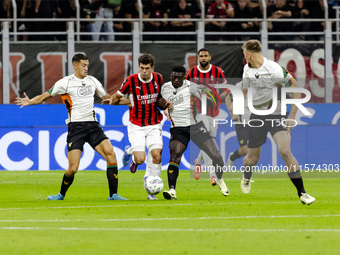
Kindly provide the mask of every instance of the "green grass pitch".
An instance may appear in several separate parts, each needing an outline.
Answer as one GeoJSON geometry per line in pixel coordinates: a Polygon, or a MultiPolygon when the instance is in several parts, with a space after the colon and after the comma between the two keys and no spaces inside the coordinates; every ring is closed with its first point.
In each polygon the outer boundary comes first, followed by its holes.
{"type": "MultiPolygon", "coordinates": [[[[159,201],[147,201],[142,182],[144,171],[138,171],[134,174],[124,170],[119,173],[119,194],[130,201],[107,201],[108,191],[105,171],[81,171],[77,173],[75,180],[64,201],[47,201],[46,196],[57,194],[59,190],[63,171],[40,172],[36,171],[0,171],[0,254],[49,254],[53,255],[68,254],[171,254],[309,254],[338,254],[340,235],[340,178],[317,175],[303,179],[308,193],[316,198],[316,203],[310,206],[302,205],[297,196],[295,188],[286,176],[254,178],[251,193],[245,196],[240,189],[240,175],[225,179],[230,192],[229,198],[222,196],[217,186],[212,187],[208,178],[202,178],[198,181],[191,177],[189,171],[180,171],[177,187],[177,200],[168,201],[163,199],[162,195],[157,195],[159,201]]],[[[161,176],[167,185],[166,171],[161,176]]]]}

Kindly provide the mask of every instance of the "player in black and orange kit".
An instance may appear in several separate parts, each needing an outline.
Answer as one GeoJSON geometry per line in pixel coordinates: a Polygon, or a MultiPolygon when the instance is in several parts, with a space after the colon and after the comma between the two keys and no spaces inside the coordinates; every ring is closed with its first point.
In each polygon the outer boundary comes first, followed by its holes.
{"type": "MultiPolygon", "coordinates": [[[[202,115],[202,120],[205,124],[209,131],[211,136],[216,137],[217,127],[214,123],[213,118],[219,114],[220,107],[219,106],[225,99],[229,92],[228,89],[215,89],[215,84],[227,84],[227,82],[223,69],[220,68],[214,65],[210,64],[211,56],[209,50],[205,48],[203,48],[198,51],[197,56],[199,64],[187,72],[186,79],[195,83],[199,85],[205,85],[205,89],[209,90],[214,97],[216,103],[208,104],[207,107],[207,115],[202,115]],[[213,93],[212,89],[213,90],[218,93],[213,93]]],[[[212,166],[212,161],[205,152],[201,150],[195,162],[195,171],[194,175],[197,180],[201,177],[201,164],[203,160],[207,166],[212,166]]],[[[211,183],[213,186],[216,185],[216,176],[214,172],[209,172],[210,176],[211,183]]],[[[197,99],[197,109],[200,110],[201,108],[201,102],[197,99]]]]}
{"type": "MultiPolygon", "coordinates": [[[[155,60],[153,56],[149,54],[144,54],[138,58],[139,68],[140,72],[127,77],[118,91],[108,100],[103,101],[103,103],[117,104],[123,96],[129,94],[132,106],[129,111],[130,117],[130,123],[128,126],[128,134],[133,156],[130,166],[130,172],[135,173],[138,166],[144,162],[146,158],[145,148],[147,147],[152,160],[148,156],[146,174],[145,172],[144,181],[149,175],[160,176],[161,170],[161,159],[163,144],[161,123],[163,116],[159,111],[158,106],[162,109],[171,108],[172,103],[163,99],[160,94],[161,88],[163,84],[163,78],[161,74],[153,72],[154,68],[155,60]]],[[[149,194],[147,199],[156,200],[155,196],[149,194]]]]}

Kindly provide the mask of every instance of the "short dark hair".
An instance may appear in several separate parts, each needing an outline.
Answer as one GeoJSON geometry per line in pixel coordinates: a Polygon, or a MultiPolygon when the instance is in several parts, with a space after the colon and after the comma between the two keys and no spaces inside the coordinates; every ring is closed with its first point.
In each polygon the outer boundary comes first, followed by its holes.
{"type": "Polygon", "coordinates": [[[83,54],[79,53],[77,54],[75,54],[72,59],[72,62],[80,62],[82,60],[88,60],[88,57],[83,54]]]}
{"type": "Polygon", "coordinates": [[[210,54],[209,50],[206,48],[202,48],[197,52],[197,56],[198,55],[201,53],[199,52],[206,51],[210,54]]]}
{"type": "Polygon", "coordinates": [[[138,62],[139,66],[141,64],[148,65],[146,64],[151,64],[152,68],[153,67],[155,63],[155,59],[154,56],[153,56],[150,54],[147,53],[142,55],[138,58],[138,62]]]}
{"type": "Polygon", "coordinates": [[[175,66],[172,68],[172,72],[177,72],[186,74],[186,70],[185,67],[181,66],[175,66]]]}
{"type": "Polygon", "coordinates": [[[260,41],[253,39],[255,40],[249,40],[243,44],[242,49],[253,52],[260,53],[262,52],[262,46],[260,42],[260,41]]]}

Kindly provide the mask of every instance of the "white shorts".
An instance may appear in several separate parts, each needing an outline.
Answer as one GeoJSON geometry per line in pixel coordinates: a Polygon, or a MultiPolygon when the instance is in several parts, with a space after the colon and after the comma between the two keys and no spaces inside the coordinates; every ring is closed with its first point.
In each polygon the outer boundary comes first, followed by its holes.
{"type": "Polygon", "coordinates": [[[162,149],[163,147],[162,127],[161,124],[152,125],[141,127],[137,125],[130,123],[129,122],[128,129],[128,135],[129,139],[132,149],[133,153],[135,151],[145,151],[146,146],[150,152],[151,151],[156,148],[158,149],[162,149]]]}

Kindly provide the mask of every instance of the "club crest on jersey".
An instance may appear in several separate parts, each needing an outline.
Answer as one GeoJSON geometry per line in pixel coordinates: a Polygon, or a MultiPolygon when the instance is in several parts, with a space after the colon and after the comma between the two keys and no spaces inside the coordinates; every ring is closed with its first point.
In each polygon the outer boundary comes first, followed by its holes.
{"type": "Polygon", "coordinates": [[[86,86],[86,83],[82,81],[82,86],[86,86]]]}
{"type": "Polygon", "coordinates": [[[158,85],[156,81],[154,84],[155,84],[155,89],[158,89],[158,85]]]}

